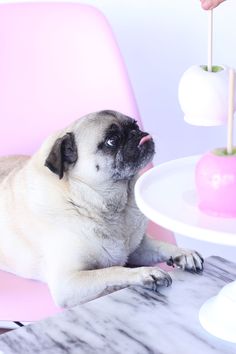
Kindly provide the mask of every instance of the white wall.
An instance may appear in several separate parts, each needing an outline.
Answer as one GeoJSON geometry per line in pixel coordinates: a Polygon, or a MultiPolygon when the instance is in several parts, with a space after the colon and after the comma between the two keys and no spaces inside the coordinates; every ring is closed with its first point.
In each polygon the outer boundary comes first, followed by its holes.
{"type": "MultiPolygon", "coordinates": [[[[179,80],[184,71],[193,64],[203,64],[207,62],[207,12],[201,9],[199,0],[83,0],[77,1],[93,5],[101,10],[107,17],[113,29],[122,53],[125,60],[138,105],[146,130],[152,133],[156,139],[158,151],[154,163],[158,163],[175,158],[203,152],[214,147],[225,145],[226,127],[214,127],[208,128],[194,127],[185,123],[178,102],[177,92],[179,80]]],[[[214,34],[213,63],[218,64],[225,64],[236,68],[236,0],[227,0],[216,9],[214,15],[214,34]]],[[[9,2],[22,2],[18,0],[9,1],[0,0],[0,3],[9,2]]]]}
{"type": "MultiPolygon", "coordinates": [[[[207,13],[201,9],[200,0],[87,0],[83,3],[88,3],[100,8],[109,20],[112,26],[126,63],[139,108],[144,124],[145,129],[154,135],[157,146],[156,164],[172,159],[193,154],[204,152],[214,147],[226,145],[226,127],[219,127],[203,128],[190,126],[184,122],[182,113],[179,106],[177,94],[179,80],[184,71],[193,64],[207,64],[207,13]]],[[[214,11],[214,35],[213,60],[214,64],[224,64],[236,68],[236,0],[228,0],[214,11]]],[[[236,249],[198,241],[179,235],[175,235],[180,246],[198,249],[205,256],[216,254],[236,261],[236,249]]]]}
{"type": "MultiPolygon", "coordinates": [[[[185,70],[193,64],[207,64],[207,13],[201,9],[200,0],[84,0],[80,2],[93,5],[101,10],[107,17],[113,29],[122,53],[126,63],[139,108],[144,124],[145,129],[153,134],[157,145],[157,154],[154,162],[158,163],[183,156],[204,152],[214,147],[226,145],[226,131],[225,127],[200,128],[191,126],[185,123],[178,102],[177,92],[179,79],[185,70]]],[[[214,35],[213,58],[214,64],[225,64],[236,68],[236,0],[227,0],[214,11],[214,35]]],[[[213,246],[194,242],[193,247],[200,249],[205,254],[218,253],[236,260],[236,250],[227,248],[225,252],[222,247],[213,248],[213,246]]],[[[186,239],[188,243],[193,241],[186,239]]],[[[0,0],[0,3],[7,2],[0,0]]]]}

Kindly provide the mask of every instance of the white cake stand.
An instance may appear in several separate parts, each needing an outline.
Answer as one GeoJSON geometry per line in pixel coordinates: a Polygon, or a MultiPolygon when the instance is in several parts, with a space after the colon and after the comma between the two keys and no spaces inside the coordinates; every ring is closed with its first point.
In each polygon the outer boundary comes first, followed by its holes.
{"type": "MultiPolygon", "coordinates": [[[[153,168],[142,175],[138,180],[135,187],[135,195],[137,204],[141,211],[150,219],[161,226],[174,232],[196,239],[225,245],[236,246],[236,218],[218,218],[202,213],[198,208],[195,187],[195,165],[201,156],[192,156],[168,162],[153,168]]],[[[199,318],[202,325],[206,330],[217,337],[231,342],[236,343],[236,280],[223,287],[217,296],[208,300],[201,308],[199,314],[199,318]]]]}

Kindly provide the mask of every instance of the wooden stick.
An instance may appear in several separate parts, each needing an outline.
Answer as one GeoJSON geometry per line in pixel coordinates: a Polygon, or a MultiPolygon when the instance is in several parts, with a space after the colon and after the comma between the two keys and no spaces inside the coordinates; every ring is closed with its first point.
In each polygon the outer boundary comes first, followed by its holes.
{"type": "Polygon", "coordinates": [[[228,111],[228,115],[227,134],[227,154],[232,154],[233,152],[233,129],[234,109],[234,101],[235,81],[235,73],[234,69],[231,68],[229,71],[229,92],[228,111]]]}
{"type": "Polygon", "coordinates": [[[212,72],[212,61],[213,43],[213,10],[209,10],[208,13],[208,71],[212,72]]]}

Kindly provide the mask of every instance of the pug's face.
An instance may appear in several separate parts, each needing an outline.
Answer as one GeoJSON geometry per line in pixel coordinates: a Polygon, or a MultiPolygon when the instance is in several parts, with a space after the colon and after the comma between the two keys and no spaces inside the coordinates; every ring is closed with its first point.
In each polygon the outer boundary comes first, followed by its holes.
{"type": "Polygon", "coordinates": [[[72,125],[64,136],[56,140],[49,154],[45,164],[49,169],[60,177],[61,179],[66,173],[68,177],[79,179],[90,184],[103,183],[109,180],[117,181],[124,180],[129,180],[151,161],[154,154],[154,143],[150,135],[140,130],[135,120],[118,112],[112,111],[102,111],[100,112],[91,114],[79,120],[72,125]]]}

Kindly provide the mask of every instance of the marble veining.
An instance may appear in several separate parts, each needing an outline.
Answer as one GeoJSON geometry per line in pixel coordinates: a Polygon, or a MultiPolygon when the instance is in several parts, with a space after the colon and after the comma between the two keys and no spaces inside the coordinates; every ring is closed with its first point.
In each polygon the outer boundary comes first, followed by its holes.
{"type": "Polygon", "coordinates": [[[160,287],[159,294],[139,287],[130,287],[74,308],[47,319],[10,332],[0,336],[0,351],[5,354],[19,354],[35,353],[58,354],[65,353],[78,354],[82,353],[91,354],[117,354],[123,353],[134,354],[197,354],[201,353],[208,354],[236,354],[236,344],[225,342],[207,333],[201,326],[198,320],[198,313],[201,306],[209,297],[216,295],[221,287],[227,283],[236,279],[236,264],[217,257],[209,257],[205,263],[205,268],[203,274],[198,275],[181,271],[176,269],[171,273],[173,280],[172,286],[168,288],[160,287]]]}

